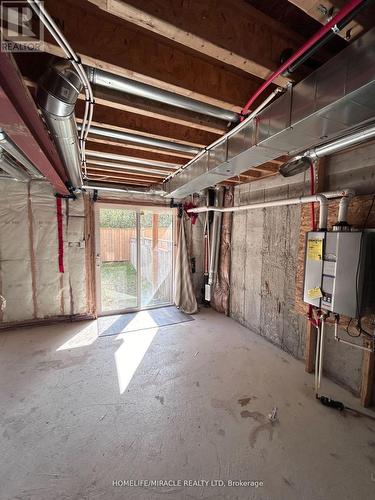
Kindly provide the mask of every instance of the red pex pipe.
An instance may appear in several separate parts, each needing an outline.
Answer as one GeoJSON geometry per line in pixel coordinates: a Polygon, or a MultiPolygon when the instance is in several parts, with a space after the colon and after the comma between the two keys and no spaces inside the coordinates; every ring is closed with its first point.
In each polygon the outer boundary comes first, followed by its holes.
{"type": "MultiPolygon", "coordinates": [[[[312,160],[311,159],[310,168],[310,194],[313,195],[315,194],[315,188],[314,169],[314,165],[312,160]]],[[[316,327],[320,326],[319,325],[319,320],[315,320],[313,317],[313,308],[311,304],[309,304],[308,309],[308,320],[316,327]]],[[[316,231],[317,227],[316,226],[315,213],[315,209],[314,202],[312,202],[310,206],[311,210],[311,219],[312,231],[316,231]]]]}
{"type": "Polygon", "coordinates": [[[57,197],[56,200],[57,225],[58,233],[58,264],[60,273],[64,273],[64,253],[63,230],[63,224],[62,203],[62,199],[59,197],[57,197]]]}
{"type": "Polygon", "coordinates": [[[269,77],[250,98],[244,107],[241,113],[243,116],[247,113],[254,102],[268,86],[272,83],[274,79],[281,75],[286,69],[316,43],[336,25],[361,4],[363,0],[350,0],[338,13],[309,39],[287,60],[284,63],[281,67],[274,72],[269,77]]]}
{"type": "MultiPolygon", "coordinates": [[[[310,194],[313,195],[315,194],[315,188],[314,171],[314,167],[313,162],[311,159],[310,170],[310,194]]],[[[315,213],[315,209],[314,202],[312,202],[311,205],[311,216],[312,230],[316,232],[317,227],[316,226],[315,213]]]]}

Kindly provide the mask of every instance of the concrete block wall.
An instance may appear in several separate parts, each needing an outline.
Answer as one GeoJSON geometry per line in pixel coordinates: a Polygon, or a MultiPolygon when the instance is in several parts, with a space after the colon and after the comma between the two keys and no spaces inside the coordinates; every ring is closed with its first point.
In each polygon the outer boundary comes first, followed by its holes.
{"type": "MultiPolygon", "coordinates": [[[[298,205],[294,206],[251,210],[234,213],[232,235],[231,302],[231,317],[253,331],[264,337],[298,359],[303,359],[306,324],[306,319],[294,311],[295,293],[295,283],[297,264],[301,209],[298,205]]],[[[353,188],[360,194],[375,193],[375,145],[371,144],[355,150],[341,153],[326,159],[325,164],[326,190],[334,190],[344,188],[353,188]]],[[[326,374],[357,394],[360,390],[362,357],[361,351],[333,342],[333,328],[328,326],[327,330],[324,361],[326,374]]],[[[289,198],[309,194],[308,176],[303,174],[287,179],[277,176],[237,187],[235,191],[235,205],[289,198]]]]}

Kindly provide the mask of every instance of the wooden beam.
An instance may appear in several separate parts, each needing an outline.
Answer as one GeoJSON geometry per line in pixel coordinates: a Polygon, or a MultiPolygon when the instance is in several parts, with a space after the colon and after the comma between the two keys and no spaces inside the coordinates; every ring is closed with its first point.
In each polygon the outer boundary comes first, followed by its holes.
{"type": "MultiPolygon", "coordinates": [[[[185,110],[172,107],[155,101],[144,99],[140,97],[123,94],[117,91],[95,87],[94,91],[96,104],[135,114],[139,114],[143,117],[166,121],[170,123],[219,135],[223,134],[227,131],[226,123],[221,120],[219,120],[185,110]]],[[[79,98],[84,99],[82,93],[79,98]]]]}
{"type": "Polygon", "coordinates": [[[92,165],[113,169],[116,169],[122,171],[126,171],[126,170],[135,172],[147,172],[160,176],[166,175],[172,173],[176,171],[178,167],[174,168],[168,167],[159,167],[144,165],[138,165],[125,162],[125,161],[109,159],[101,158],[91,158],[88,154],[87,158],[87,162],[92,165]]]}
{"type": "MultiPolygon", "coordinates": [[[[219,136],[219,134],[213,134],[208,132],[190,128],[160,120],[118,110],[108,107],[96,104],[94,110],[93,125],[126,132],[139,134],[154,138],[192,145],[200,147],[205,146],[215,141],[219,136]]],[[[77,121],[81,121],[84,113],[84,101],[78,101],[76,105],[76,111],[77,121]]]]}
{"type": "MultiPolygon", "coordinates": [[[[224,134],[227,130],[227,125],[224,121],[195,113],[190,111],[172,107],[166,104],[119,92],[119,91],[93,86],[96,107],[101,106],[142,116],[144,118],[151,118],[178,125],[207,132],[218,135],[224,134]]],[[[37,86],[36,82],[25,74],[24,68],[22,68],[23,78],[26,85],[34,92],[37,86]]],[[[84,101],[85,97],[82,92],[79,96],[79,100],[84,101]]],[[[30,65],[26,68],[31,70],[30,65]]],[[[40,74],[43,74],[41,69],[40,74]]]]}
{"type": "Polygon", "coordinates": [[[160,161],[180,165],[184,164],[186,161],[184,158],[171,155],[163,154],[161,150],[156,153],[149,151],[143,151],[136,149],[132,149],[129,145],[129,149],[125,150],[120,147],[114,146],[92,142],[91,143],[90,136],[87,145],[88,150],[98,151],[111,154],[125,155],[137,158],[153,161],[160,161]]]}
{"type": "MultiPolygon", "coordinates": [[[[186,159],[186,162],[194,156],[191,154],[154,148],[143,145],[129,144],[114,140],[116,139],[94,137],[89,135],[88,139],[88,143],[94,143],[103,144],[116,147],[116,149],[120,148],[124,148],[125,150],[129,150],[133,152],[137,150],[144,152],[150,153],[159,153],[165,155],[169,155],[174,157],[178,157],[186,159]]],[[[124,154],[129,154],[125,152],[124,154]]],[[[134,153],[131,154],[134,156],[134,153]]]]}
{"type": "Polygon", "coordinates": [[[273,173],[277,173],[279,169],[278,165],[276,165],[271,162],[267,162],[267,163],[255,168],[255,170],[266,174],[273,173]]]}
{"type": "MultiPolygon", "coordinates": [[[[178,46],[174,47],[151,34],[137,30],[132,25],[92,7],[90,2],[67,0],[45,0],[45,7],[63,29],[65,36],[80,56],[83,63],[138,81],[207,103],[238,112],[251,93],[259,87],[260,81],[256,78],[223,66],[212,60],[204,59],[191,51],[178,46]]],[[[62,57],[62,52],[48,33],[45,33],[45,42],[41,47],[48,53],[62,57]]],[[[245,38],[253,39],[247,30],[245,38]]]]}
{"type": "MultiPolygon", "coordinates": [[[[281,24],[258,11],[250,5],[239,0],[224,0],[209,3],[198,0],[192,0],[184,2],[175,2],[175,0],[88,0],[102,10],[125,21],[130,22],[141,28],[209,57],[234,67],[259,78],[266,79],[279,63],[280,54],[287,48],[295,49],[302,44],[302,39],[295,33],[287,29],[281,24]]],[[[275,83],[285,86],[289,80],[281,76],[276,79],[275,83]]]]}
{"type": "MultiPolygon", "coordinates": [[[[188,141],[183,140],[170,137],[166,135],[161,135],[138,130],[139,129],[131,129],[115,125],[105,122],[100,122],[93,120],[91,125],[94,127],[98,127],[106,129],[111,130],[132,134],[136,134],[155,139],[166,140],[178,144],[182,144],[194,147],[195,148],[204,148],[207,144],[188,141]]],[[[82,118],[76,118],[77,123],[82,123],[82,118]]],[[[133,144],[132,147],[136,147],[133,144]]]]}
{"type": "Polygon", "coordinates": [[[154,179],[150,179],[138,178],[134,176],[127,176],[109,175],[105,173],[101,174],[96,172],[88,172],[88,178],[90,179],[94,179],[98,181],[101,180],[109,182],[118,182],[125,183],[129,181],[136,182],[139,184],[145,184],[150,185],[148,184],[156,183],[154,179]]]}
{"type": "MultiPolygon", "coordinates": [[[[375,358],[374,353],[368,351],[364,351],[362,365],[361,397],[361,402],[362,406],[367,407],[371,406],[373,402],[373,393],[375,373],[375,358]]],[[[370,348],[372,347],[372,342],[364,339],[364,346],[370,348]]]]}
{"type": "Polygon", "coordinates": [[[153,182],[147,182],[149,183],[142,182],[138,182],[140,181],[129,178],[131,179],[114,180],[110,178],[106,178],[96,177],[94,176],[87,179],[90,181],[97,182],[101,184],[101,183],[105,183],[111,185],[117,184],[119,187],[123,187],[124,185],[141,186],[148,187],[154,184],[153,182]]]}
{"type": "Polygon", "coordinates": [[[91,171],[110,175],[112,174],[117,175],[117,174],[122,175],[122,174],[126,176],[131,175],[131,176],[135,175],[139,177],[145,177],[149,179],[154,178],[160,180],[167,176],[168,172],[164,175],[156,174],[152,172],[144,172],[132,171],[129,169],[115,169],[107,167],[100,166],[89,163],[86,168],[91,171]]]}

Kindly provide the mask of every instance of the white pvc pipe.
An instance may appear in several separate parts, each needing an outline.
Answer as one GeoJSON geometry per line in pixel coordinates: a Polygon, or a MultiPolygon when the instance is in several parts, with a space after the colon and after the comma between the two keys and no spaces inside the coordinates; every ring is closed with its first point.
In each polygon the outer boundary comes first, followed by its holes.
{"type": "Polygon", "coordinates": [[[315,202],[320,202],[320,212],[319,229],[325,229],[327,225],[327,197],[323,194],[317,194],[315,195],[273,201],[267,202],[257,203],[235,207],[218,208],[216,207],[202,207],[190,209],[187,212],[198,213],[211,211],[218,212],[235,212],[253,209],[286,206],[296,204],[301,204],[315,202]]]}
{"type": "Polygon", "coordinates": [[[202,213],[210,211],[229,212],[234,212],[253,209],[265,208],[309,203],[314,202],[320,202],[319,229],[326,229],[327,225],[328,208],[327,199],[329,199],[354,196],[354,191],[345,188],[344,190],[327,192],[308,196],[303,196],[296,198],[277,200],[266,202],[256,203],[234,207],[219,208],[215,207],[201,207],[189,209],[188,212],[195,213],[202,213]]]}
{"type": "Polygon", "coordinates": [[[352,190],[347,190],[347,194],[341,198],[339,206],[338,217],[338,223],[347,222],[348,209],[350,201],[353,196],[355,196],[355,192],[352,190]]]}

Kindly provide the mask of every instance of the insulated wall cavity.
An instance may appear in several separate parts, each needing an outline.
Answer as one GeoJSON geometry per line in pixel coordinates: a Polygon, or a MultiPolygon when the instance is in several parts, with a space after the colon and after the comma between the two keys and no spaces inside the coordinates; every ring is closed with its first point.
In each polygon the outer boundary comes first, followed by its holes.
{"type": "Polygon", "coordinates": [[[32,277],[31,268],[29,226],[28,193],[28,184],[12,181],[1,181],[0,186],[0,293],[6,300],[6,307],[2,314],[2,320],[8,322],[32,318],[34,314],[32,277]]]}
{"type": "Polygon", "coordinates": [[[59,272],[58,256],[59,252],[57,223],[56,200],[52,187],[46,181],[32,181],[28,183],[2,180],[0,187],[0,294],[6,299],[6,306],[0,317],[1,323],[8,323],[70,315],[85,314],[87,310],[86,291],[86,272],[84,233],[85,227],[84,206],[82,197],[74,201],[62,200],[64,263],[64,273],[59,272]]]}

